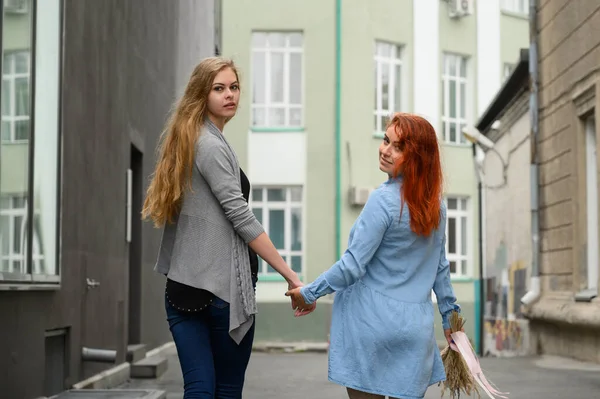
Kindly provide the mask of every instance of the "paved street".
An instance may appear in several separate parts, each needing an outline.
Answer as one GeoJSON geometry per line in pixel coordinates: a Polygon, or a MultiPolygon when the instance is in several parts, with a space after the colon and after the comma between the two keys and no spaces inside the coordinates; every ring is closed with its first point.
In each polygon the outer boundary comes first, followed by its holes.
{"type": "MultiPolygon", "coordinates": [[[[600,367],[561,359],[545,358],[540,359],[524,358],[483,358],[482,365],[486,374],[501,390],[510,392],[510,399],[563,399],[568,398],[579,399],[598,398],[600,390],[600,367]]],[[[320,398],[343,399],[347,398],[344,388],[329,382],[327,378],[327,355],[323,353],[254,353],[248,371],[244,395],[244,399],[293,399],[320,398]]],[[[127,388],[153,388],[165,390],[168,394],[167,399],[181,399],[183,395],[181,374],[174,349],[170,349],[167,354],[169,361],[169,369],[159,380],[133,380],[122,387],[127,388]]],[[[440,398],[440,388],[432,386],[427,393],[426,399],[440,398]]]]}

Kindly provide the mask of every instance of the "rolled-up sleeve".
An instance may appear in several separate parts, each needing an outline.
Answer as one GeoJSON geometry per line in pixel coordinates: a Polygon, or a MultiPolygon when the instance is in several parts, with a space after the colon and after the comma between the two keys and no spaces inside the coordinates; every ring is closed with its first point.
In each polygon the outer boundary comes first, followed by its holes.
{"type": "Polygon", "coordinates": [[[264,232],[264,229],[251,210],[243,196],[238,178],[238,171],[234,170],[233,164],[224,143],[213,140],[201,140],[197,148],[197,154],[195,162],[197,168],[210,187],[211,190],[223,208],[226,217],[232,224],[234,229],[241,238],[247,243],[251,242],[264,232]]]}
{"type": "Polygon", "coordinates": [[[377,189],[369,198],[363,210],[353,226],[353,235],[348,247],[338,262],[318,277],[315,281],[300,290],[307,304],[312,303],[321,296],[347,288],[364,276],[367,267],[380,245],[384,235],[391,222],[391,216],[388,210],[389,206],[384,203],[384,193],[377,189]]]}
{"type": "MultiPolygon", "coordinates": [[[[445,243],[446,245],[446,238],[444,234],[441,245],[440,258],[437,273],[433,288],[437,301],[438,309],[442,318],[442,324],[444,329],[450,329],[450,323],[449,319],[452,312],[455,311],[460,313],[461,309],[457,303],[457,299],[452,286],[450,273],[449,262],[446,256],[445,243]]],[[[445,212],[443,212],[443,224],[442,226],[445,232],[445,212]]]]}

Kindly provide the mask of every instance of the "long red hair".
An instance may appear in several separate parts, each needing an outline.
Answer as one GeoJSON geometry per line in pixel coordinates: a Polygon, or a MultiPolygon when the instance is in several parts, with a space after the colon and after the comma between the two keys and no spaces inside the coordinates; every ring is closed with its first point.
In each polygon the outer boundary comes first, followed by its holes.
{"type": "MultiPolygon", "coordinates": [[[[403,153],[399,163],[395,165],[394,176],[402,175],[403,181],[401,190],[402,208],[405,202],[409,209],[411,230],[418,235],[428,236],[439,226],[442,196],[443,180],[439,145],[436,133],[432,125],[424,118],[413,114],[396,113],[388,124],[388,129],[393,126],[399,142],[399,147],[403,153]]],[[[394,141],[394,137],[389,139],[394,141]]]]}

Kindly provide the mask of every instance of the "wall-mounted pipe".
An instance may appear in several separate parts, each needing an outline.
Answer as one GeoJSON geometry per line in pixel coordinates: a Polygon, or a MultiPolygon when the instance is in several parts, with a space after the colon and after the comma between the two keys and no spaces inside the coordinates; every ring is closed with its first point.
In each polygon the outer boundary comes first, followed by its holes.
{"type": "Polygon", "coordinates": [[[539,161],[538,142],[539,138],[538,91],[539,78],[538,69],[537,8],[538,0],[530,0],[529,15],[530,42],[529,53],[529,60],[530,82],[531,83],[529,107],[531,128],[531,154],[530,177],[531,213],[532,255],[532,263],[529,290],[520,300],[523,305],[528,306],[536,302],[540,296],[540,272],[539,268],[540,248],[539,221],[539,161]]]}
{"type": "Polygon", "coordinates": [[[115,363],[117,355],[117,351],[115,350],[100,349],[92,348],[82,347],[82,360],[85,361],[103,362],[108,363],[115,363]]]}

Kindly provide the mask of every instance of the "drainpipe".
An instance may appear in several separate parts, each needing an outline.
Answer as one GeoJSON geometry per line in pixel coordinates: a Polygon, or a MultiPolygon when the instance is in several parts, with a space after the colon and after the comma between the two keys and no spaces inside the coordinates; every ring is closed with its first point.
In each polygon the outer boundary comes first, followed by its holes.
{"type": "Polygon", "coordinates": [[[530,91],[530,97],[529,106],[531,129],[531,155],[530,178],[531,208],[532,257],[532,262],[530,284],[529,290],[526,295],[521,298],[521,303],[527,307],[539,299],[540,295],[540,272],[539,268],[540,248],[539,221],[539,170],[538,165],[539,161],[538,146],[539,131],[538,100],[538,85],[539,81],[538,68],[537,17],[536,13],[538,0],[530,0],[529,15],[530,41],[529,53],[530,91]]]}
{"type": "Polygon", "coordinates": [[[115,350],[100,349],[92,348],[82,347],[82,360],[85,361],[112,363],[116,362],[117,351],[115,350]]]}
{"type": "MultiPolygon", "coordinates": [[[[483,228],[483,215],[482,206],[483,202],[482,187],[482,180],[476,167],[475,171],[478,175],[478,219],[479,251],[479,268],[478,287],[479,305],[477,310],[478,312],[476,322],[477,333],[476,338],[477,351],[480,356],[484,356],[484,340],[485,334],[484,329],[485,305],[486,301],[485,297],[483,253],[484,249],[483,240],[484,235],[483,228]]],[[[474,162],[476,162],[476,144],[472,143],[472,153],[474,162]]]]}
{"type": "Polygon", "coordinates": [[[336,262],[341,256],[341,211],[342,203],[341,180],[341,39],[342,32],[341,27],[341,0],[336,0],[335,5],[335,17],[336,21],[335,40],[335,52],[336,56],[335,73],[335,182],[336,186],[335,201],[335,234],[336,262]]]}

